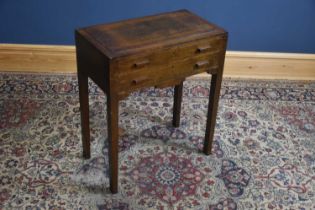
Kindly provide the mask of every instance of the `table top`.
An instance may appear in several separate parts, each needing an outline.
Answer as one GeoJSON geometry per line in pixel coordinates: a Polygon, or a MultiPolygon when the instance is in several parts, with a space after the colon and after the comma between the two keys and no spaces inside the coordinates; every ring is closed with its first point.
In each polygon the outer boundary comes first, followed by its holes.
{"type": "Polygon", "coordinates": [[[75,30],[84,37],[103,53],[110,58],[114,58],[134,54],[148,50],[172,46],[200,39],[211,36],[214,36],[227,33],[222,28],[210,23],[187,10],[179,10],[179,11],[164,13],[156,15],[126,20],[113,23],[96,25],[75,30]]]}

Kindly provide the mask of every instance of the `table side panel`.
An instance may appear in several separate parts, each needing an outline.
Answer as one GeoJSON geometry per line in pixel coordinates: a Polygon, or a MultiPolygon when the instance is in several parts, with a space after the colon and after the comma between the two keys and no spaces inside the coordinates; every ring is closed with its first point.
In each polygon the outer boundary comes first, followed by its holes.
{"type": "Polygon", "coordinates": [[[106,93],[108,93],[109,87],[109,82],[108,84],[109,76],[109,59],[102,53],[97,49],[87,40],[79,33],[77,31],[75,34],[76,47],[77,61],[78,72],[84,74],[89,77],[106,93]]]}

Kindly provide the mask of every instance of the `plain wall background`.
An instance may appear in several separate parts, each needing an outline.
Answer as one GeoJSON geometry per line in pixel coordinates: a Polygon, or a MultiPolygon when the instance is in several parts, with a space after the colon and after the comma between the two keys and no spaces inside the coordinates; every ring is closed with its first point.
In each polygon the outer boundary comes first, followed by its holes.
{"type": "Polygon", "coordinates": [[[289,52],[311,53],[315,53],[315,0],[215,0],[133,0],[131,1],[125,0],[32,0],[0,0],[0,43],[43,44],[74,45],[74,37],[73,33],[75,28],[96,24],[109,22],[180,9],[184,8],[190,10],[204,18],[221,26],[229,32],[229,50],[252,51],[289,52]]]}

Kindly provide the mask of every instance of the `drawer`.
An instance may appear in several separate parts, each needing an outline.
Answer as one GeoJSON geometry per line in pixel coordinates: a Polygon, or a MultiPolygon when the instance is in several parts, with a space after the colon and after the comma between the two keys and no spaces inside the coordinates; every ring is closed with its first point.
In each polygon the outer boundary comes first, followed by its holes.
{"type": "Polygon", "coordinates": [[[179,81],[183,80],[187,77],[200,73],[204,72],[208,72],[215,73],[219,66],[219,61],[222,57],[224,51],[214,52],[191,57],[178,61],[170,62],[170,65],[150,70],[144,69],[137,71],[131,71],[118,77],[114,79],[119,86],[116,87],[123,92],[131,91],[139,89],[144,87],[157,86],[163,86],[163,81],[179,81]]]}
{"type": "Polygon", "coordinates": [[[130,72],[135,72],[152,71],[156,73],[159,72],[160,69],[171,68],[174,64],[184,62],[187,60],[201,59],[223,50],[225,49],[225,43],[226,41],[224,37],[218,36],[210,39],[204,39],[179,45],[166,48],[157,49],[156,51],[146,52],[126,57],[116,59],[111,62],[111,75],[115,78],[130,75],[130,72]]]}

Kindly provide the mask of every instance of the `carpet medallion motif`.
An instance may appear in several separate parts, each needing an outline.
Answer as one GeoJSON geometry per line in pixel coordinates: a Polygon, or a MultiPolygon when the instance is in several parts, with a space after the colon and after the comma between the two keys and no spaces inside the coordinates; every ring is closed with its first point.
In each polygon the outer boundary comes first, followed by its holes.
{"type": "Polygon", "coordinates": [[[108,151],[106,109],[106,97],[90,80],[91,159],[86,160],[82,159],[82,151],[77,81],[75,76],[67,75],[35,75],[0,73],[0,209],[157,209],[196,210],[215,209],[315,209],[315,84],[307,82],[287,81],[224,80],[222,88],[212,154],[206,157],[202,152],[210,81],[203,79],[185,81],[181,117],[181,126],[175,129],[171,125],[172,118],[173,92],[171,88],[141,90],[130,95],[127,99],[120,102],[119,124],[124,131],[119,140],[119,194],[111,195],[108,188],[108,151]]]}
{"type": "Polygon", "coordinates": [[[121,185],[126,196],[138,202],[139,207],[144,206],[148,208],[156,206],[179,209],[183,208],[184,206],[192,208],[196,206],[200,205],[200,199],[208,199],[213,198],[216,182],[211,175],[218,166],[213,162],[207,162],[199,155],[195,155],[191,152],[172,146],[165,147],[159,146],[148,146],[142,149],[134,151],[136,155],[128,155],[122,163],[120,168],[122,176],[121,185]]]}

